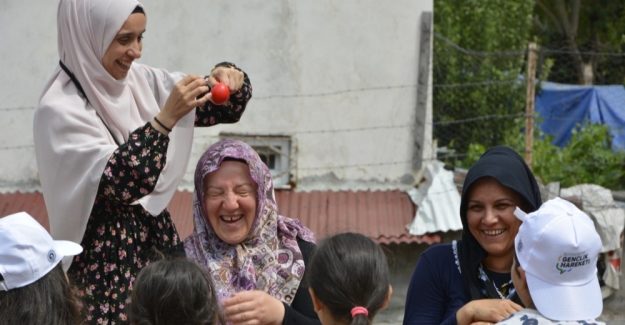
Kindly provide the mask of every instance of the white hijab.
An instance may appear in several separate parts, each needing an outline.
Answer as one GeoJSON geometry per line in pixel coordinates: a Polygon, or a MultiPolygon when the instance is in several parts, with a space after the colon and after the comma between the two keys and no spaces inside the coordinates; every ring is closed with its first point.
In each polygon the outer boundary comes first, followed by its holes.
{"type": "MultiPolygon", "coordinates": [[[[164,105],[175,83],[182,78],[182,74],[171,74],[163,70],[151,68],[134,62],[125,80],[115,80],[104,68],[101,62],[108,47],[134,9],[141,4],[134,0],[61,0],[58,9],[58,48],[60,59],[74,75],[84,90],[89,102],[87,103],[69,77],[59,66],[44,88],[34,119],[34,134],[35,150],[41,185],[49,217],[51,235],[58,240],[70,240],[80,244],[96,196],[99,183],[109,158],[118,147],[117,143],[124,143],[128,140],[129,134],[152,119],[164,105]]],[[[170,137],[166,166],[161,173],[154,191],[136,202],[127,202],[119,204],[141,204],[151,215],[159,215],[167,206],[186,170],[191,150],[195,111],[193,110],[177,123],[170,137]]],[[[65,269],[69,268],[69,263],[64,263],[65,269]]]]}

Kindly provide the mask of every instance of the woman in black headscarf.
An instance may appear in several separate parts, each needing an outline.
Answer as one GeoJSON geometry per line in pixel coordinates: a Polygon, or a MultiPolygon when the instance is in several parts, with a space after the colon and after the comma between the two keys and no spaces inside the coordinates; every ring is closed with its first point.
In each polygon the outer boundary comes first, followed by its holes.
{"type": "Polygon", "coordinates": [[[408,290],[403,324],[449,324],[496,323],[522,308],[511,281],[510,271],[514,252],[514,240],[521,222],[512,214],[517,206],[527,213],[537,210],[542,203],[539,187],[532,172],[517,152],[508,147],[500,146],[488,149],[468,171],[463,187],[460,211],[463,226],[462,241],[432,246],[422,254],[415,270],[408,290]]]}

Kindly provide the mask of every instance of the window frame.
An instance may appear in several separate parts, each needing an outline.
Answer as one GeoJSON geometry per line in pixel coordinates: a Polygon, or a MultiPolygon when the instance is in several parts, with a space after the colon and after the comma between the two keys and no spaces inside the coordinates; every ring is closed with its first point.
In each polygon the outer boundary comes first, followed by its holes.
{"type": "Polygon", "coordinates": [[[223,133],[219,135],[221,139],[230,139],[243,141],[251,146],[258,153],[259,148],[265,149],[274,152],[276,156],[276,168],[272,169],[267,166],[270,170],[275,189],[290,189],[291,185],[292,171],[295,165],[293,160],[292,140],[290,136],[262,135],[246,135],[226,133],[223,133]]]}

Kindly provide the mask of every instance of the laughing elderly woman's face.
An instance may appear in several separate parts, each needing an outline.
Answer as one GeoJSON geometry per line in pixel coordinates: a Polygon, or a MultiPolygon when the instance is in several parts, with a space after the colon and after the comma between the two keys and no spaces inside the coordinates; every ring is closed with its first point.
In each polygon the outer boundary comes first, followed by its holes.
{"type": "Polygon", "coordinates": [[[242,162],[227,160],[222,162],[218,169],[206,175],[204,179],[204,205],[208,219],[217,236],[225,242],[233,245],[238,244],[246,239],[252,227],[256,213],[256,195],[257,185],[251,177],[248,165],[242,162]]]}

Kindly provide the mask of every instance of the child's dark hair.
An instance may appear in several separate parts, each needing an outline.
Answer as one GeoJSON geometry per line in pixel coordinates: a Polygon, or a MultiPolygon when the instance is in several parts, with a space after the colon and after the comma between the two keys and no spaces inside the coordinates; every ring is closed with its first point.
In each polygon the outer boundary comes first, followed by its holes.
{"type": "Polygon", "coordinates": [[[370,239],[361,234],[353,233],[342,233],[325,239],[316,249],[307,268],[308,280],[316,298],[324,304],[336,320],[356,325],[365,324],[370,324],[376,314],[384,305],[388,297],[390,286],[390,276],[386,256],[380,247],[370,239]],[[357,314],[352,318],[352,310],[356,307],[364,307],[368,312],[368,316],[363,313],[357,314]]]}
{"type": "Polygon", "coordinates": [[[0,324],[28,325],[33,324],[70,325],[76,325],[81,324],[81,313],[80,304],[75,295],[75,289],[68,281],[60,263],[44,276],[38,280],[26,286],[6,291],[0,291],[0,324]]]}
{"type": "Polygon", "coordinates": [[[131,14],[140,13],[144,14],[145,16],[145,13],[142,7],[138,6],[136,6],[132,12],[131,14]]]}
{"type": "Polygon", "coordinates": [[[520,277],[520,271],[519,273],[518,269],[520,266],[519,262],[518,264],[518,259],[516,251],[516,246],[513,252],[513,268],[518,277],[519,275],[520,277]]]}
{"type": "Polygon", "coordinates": [[[140,271],[133,285],[133,289],[129,311],[129,318],[130,324],[139,325],[173,325],[177,324],[210,325],[216,323],[224,323],[217,307],[216,298],[209,275],[195,263],[183,257],[169,257],[151,263],[140,271]]]}

